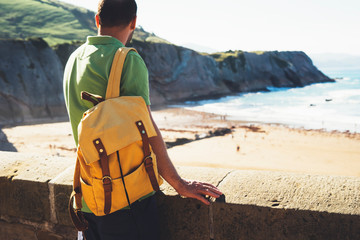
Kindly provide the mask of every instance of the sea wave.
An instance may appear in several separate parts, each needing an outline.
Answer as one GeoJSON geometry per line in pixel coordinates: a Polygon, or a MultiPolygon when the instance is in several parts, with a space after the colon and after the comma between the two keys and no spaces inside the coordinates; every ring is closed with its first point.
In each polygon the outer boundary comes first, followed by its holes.
{"type": "Polygon", "coordinates": [[[360,70],[357,77],[352,76],[339,79],[332,83],[313,84],[302,88],[268,88],[269,92],[246,93],[222,98],[217,100],[207,100],[195,102],[187,102],[184,107],[194,110],[219,114],[228,116],[228,119],[234,119],[252,122],[279,123],[297,127],[303,127],[309,129],[320,129],[344,131],[356,132],[360,132],[360,70]]]}

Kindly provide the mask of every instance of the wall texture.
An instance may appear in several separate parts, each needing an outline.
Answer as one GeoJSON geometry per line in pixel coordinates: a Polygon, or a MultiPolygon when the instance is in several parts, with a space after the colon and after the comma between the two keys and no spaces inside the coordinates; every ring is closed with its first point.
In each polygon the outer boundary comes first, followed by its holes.
{"type": "MultiPolygon", "coordinates": [[[[218,240],[251,239],[360,239],[360,179],[355,177],[327,176],[292,174],[281,172],[274,172],[186,167],[181,167],[177,169],[184,178],[209,182],[219,187],[226,194],[226,203],[216,202],[209,207],[202,204],[196,200],[180,198],[167,183],[162,186],[163,193],[158,195],[158,203],[161,220],[161,240],[178,240],[185,239],[204,240],[214,239],[218,240]]],[[[67,209],[68,197],[71,191],[74,159],[31,155],[18,153],[0,152],[0,239],[7,240],[49,240],[76,239],[76,233],[69,219],[67,209]]]]}

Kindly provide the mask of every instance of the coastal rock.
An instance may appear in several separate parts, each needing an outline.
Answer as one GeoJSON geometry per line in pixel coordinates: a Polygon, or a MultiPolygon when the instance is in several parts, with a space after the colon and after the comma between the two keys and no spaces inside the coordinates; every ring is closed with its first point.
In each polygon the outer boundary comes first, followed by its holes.
{"type": "Polygon", "coordinates": [[[138,51],[143,58],[149,70],[150,88],[152,100],[153,104],[162,104],[172,102],[186,101],[190,99],[205,98],[213,98],[231,93],[220,80],[216,62],[211,57],[201,55],[193,50],[170,44],[143,42],[134,40],[133,45],[138,51]]]}
{"type": "Polygon", "coordinates": [[[245,92],[266,91],[268,87],[302,87],[313,83],[333,81],[318,70],[313,64],[310,58],[303,52],[279,52],[275,51],[269,52],[255,52],[229,51],[224,53],[216,53],[210,55],[217,61],[220,79],[227,86],[232,93],[245,92]]]}
{"type": "Polygon", "coordinates": [[[51,118],[65,115],[66,111],[64,104],[61,79],[63,74],[62,66],[56,54],[48,45],[45,41],[40,38],[25,40],[0,40],[0,54],[2,57],[0,64],[0,122],[4,123],[9,122],[13,123],[27,121],[34,119],[45,118],[51,118]]]}
{"type": "Polygon", "coordinates": [[[8,141],[7,137],[4,132],[3,132],[1,128],[0,129],[0,151],[4,151],[17,152],[17,150],[13,145],[13,144],[8,141]]]}
{"type": "MultiPolygon", "coordinates": [[[[299,87],[314,83],[332,81],[318,70],[312,63],[311,59],[304,52],[253,52],[231,51],[213,54],[201,54],[189,49],[164,42],[152,42],[145,40],[133,40],[133,45],[143,58],[149,70],[150,90],[151,101],[153,105],[163,105],[201,99],[212,99],[241,92],[266,91],[270,87],[299,87]]],[[[28,121],[41,118],[53,118],[59,116],[67,116],[66,112],[62,89],[63,69],[69,55],[75,50],[79,43],[57,45],[53,50],[47,43],[40,38],[26,40],[0,40],[0,51],[2,58],[0,62],[0,123],[14,123],[28,121]]]]}
{"type": "Polygon", "coordinates": [[[316,68],[309,57],[303,52],[253,52],[229,51],[224,53],[208,54],[200,54],[192,50],[171,44],[146,42],[140,41],[133,41],[133,45],[144,59],[149,69],[150,86],[152,100],[154,104],[162,104],[187,100],[215,98],[241,92],[245,92],[268,91],[268,87],[302,87],[314,83],[333,81],[316,68]]]}

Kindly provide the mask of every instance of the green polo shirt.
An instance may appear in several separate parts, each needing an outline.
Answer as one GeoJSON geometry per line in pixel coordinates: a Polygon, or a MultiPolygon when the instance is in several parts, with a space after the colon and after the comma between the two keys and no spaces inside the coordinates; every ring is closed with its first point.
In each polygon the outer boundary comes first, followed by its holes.
{"type": "MultiPolygon", "coordinates": [[[[93,106],[92,104],[87,101],[81,99],[81,91],[86,91],[101,96],[105,98],[108,80],[114,55],[118,49],[125,46],[118,40],[109,36],[92,36],[87,38],[86,43],[79,47],[69,58],[65,68],[63,84],[65,101],[76,145],[78,144],[78,133],[77,128],[84,112],[93,106]]],[[[143,60],[139,54],[131,50],[126,57],[122,73],[120,85],[120,96],[142,96],[146,104],[150,106],[149,93],[149,89],[148,70],[143,60]]],[[[82,211],[87,212],[91,212],[83,200],[83,207],[82,211]]],[[[140,199],[140,200],[150,196],[148,195],[140,199]]]]}
{"type": "MultiPolygon", "coordinates": [[[[91,108],[92,104],[87,101],[81,99],[80,92],[85,91],[105,97],[107,84],[114,55],[119,48],[125,46],[118,40],[109,36],[96,36],[87,38],[87,42],[78,48],[70,57],[66,65],[64,73],[64,91],[65,99],[70,121],[72,126],[73,134],[76,144],[78,143],[78,139],[77,128],[84,112],[91,108]]],[[[149,92],[148,70],[142,58],[135,51],[130,51],[126,58],[123,69],[120,85],[120,96],[142,96],[146,104],[150,106],[149,92]]]]}

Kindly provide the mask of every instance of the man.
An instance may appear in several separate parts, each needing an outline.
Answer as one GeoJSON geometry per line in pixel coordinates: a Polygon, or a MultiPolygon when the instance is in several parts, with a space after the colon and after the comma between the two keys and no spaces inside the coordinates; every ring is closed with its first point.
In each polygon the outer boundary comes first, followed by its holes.
{"type": "MultiPolygon", "coordinates": [[[[134,0],[101,0],[98,9],[95,19],[98,30],[98,36],[88,37],[87,42],[77,49],[70,57],[66,66],[64,76],[64,93],[69,116],[76,144],[78,144],[77,128],[83,113],[93,106],[80,98],[81,91],[85,91],[105,97],[107,83],[113,58],[117,50],[127,44],[131,39],[136,26],[136,18],[137,6],[134,0]]],[[[160,132],[151,116],[149,93],[148,71],[144,62],[138,53],[131,51],[126,58],[121,79],[120,94],[124,96],[142,96],[148,107],[149,114],[157,133],[156,137],[150,138],[150,143],[157,158],[159,173],[180,195],[201,200],[206,206],[210,204],[204,196],[206,195],[218,198],[222,193],[215,187],[210,184],[184,180],[178,174],[168,156],[165,145],[160,132]]],[[[141,198],[131,206],[131,211],[126,208],[105,216],[100,217],[93,215],[84,202],[82,211],[90,227],[84,232],[86,240],[98,239],[105,240],[126,239],[158,239],[157,215],[155,197],[151,194],[141,198]]]]}

